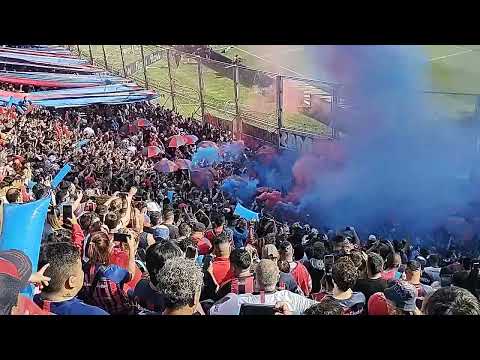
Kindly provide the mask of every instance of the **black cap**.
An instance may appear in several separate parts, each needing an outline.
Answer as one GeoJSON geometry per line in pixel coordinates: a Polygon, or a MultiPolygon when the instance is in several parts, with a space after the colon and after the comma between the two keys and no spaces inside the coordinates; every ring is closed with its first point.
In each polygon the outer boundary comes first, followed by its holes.
{"type": "Polygon", "coordinates": [[[191,227],[193,232],[204,232],[206,229],[205,225],[203,223],[199,222],[194,222],[191,227]]]}

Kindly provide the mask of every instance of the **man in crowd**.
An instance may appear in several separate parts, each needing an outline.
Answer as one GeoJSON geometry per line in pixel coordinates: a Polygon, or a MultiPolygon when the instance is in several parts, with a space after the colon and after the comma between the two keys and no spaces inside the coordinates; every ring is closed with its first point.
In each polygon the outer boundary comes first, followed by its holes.
{"type": "Polygon", "coordinates": [[[430,254],[432,255],[428,256],[428,261],[430,266],[424,268],[424,272],[430,276],[432,278],[433,282],[437,281],[439,282],[441,281],[440,276],[441,267],[439,267],[439,256],[436,254],[430,254]]]}
{"type": "Polygon", "coordinates": [[[165,211],[163,225],[167,227],[169,231],[169,237],[172,241],[173,240],[177,239],[179,236],[179,231],[178,227],[174,224],[174,214],[173,209],[167,209],[167,211],[165,211]]]}
{"type": "Polygon", "coordinates": [[[162,215],[160,212],[156,211],[150,213],[149,218],[150,218],[151,230],[155,240],[156,241],[168,240],[169,238],[169,229],[166,225],[162,224],[162,215]]]}
{"type": "Polygon", "coordinates": [[[477,298],[471,294],[468,290],[454,286],[449,286],[437,290],[424,301],[423,312],[426,315],[480,315],[480,304],[477,298]]]}
{"type": "Polygon", "coordinates": [[[179,247],[174,243],[170,241],[164,241],[160,242],[156,242],[147,248],[145,259],[148,273],[148,277],[145,277],[138,282],[133,292],[133,296],[138,304],[144,308],[157,313],[162,313],[165,309],[165,298],[157,291],[157,278],[160,271],[168,260],[174,258],[183,256],[183,254],[179,247]]]}
{"type": "Polygon", "coordinates": [[[290,268],[290,272],[305,296],[307,296],[310,294],[312,287],[312,280],[307,270],[303,264],[299,261],[294,261],[293,256],[293,248],[291,242],[285,241],[280,244],[279,255],[280,253],[280,259],[288,261],[290,268]]]}
{"type": "Polygon", "coordinates": [[[233,277],[225,281],[219,285],[219,289],[214,300],[220,299],[230,293],[240,294],[251,293],[254,291],[254,278],[250,270],[252,259],[250,254],[247,250],[241,249],[233,249],[230,255],[230,266],[233,272],[233,277]]]}
{"type": "Polygon", "coordinates": [[[157,276],[157,288],[159,292],[165,299],[165,308],[163,315],[193,315],[197,313],[200,307],[199,302],[201,290],[203,283],[203,275],[201,269],[192,260],[179,257],[175,257],[167,261],[157,276]]]}
{"type": "Polygon", "coordinates": [[[212,217],[212,223],[213,229],[209,230],[205,233],[205,237],[210,241],[213,241],[213,238],[220,235],[220,234],[224,233],[229,240],[229,241],[233,246],[233,231],[227,227],[225,225],[225,217],[223,214],[219,213],[214,213],[212,217]]]}
{"type": "Polygon", "coordinates": [[[352,261],[348,257],[343,257],[334,263],[332,270],[332,276],[334,287],[332,297],[335,300],[344,308],[344,313],[350,315],[358,315],[362,313],[366,302],[365,299],[365,295],[360,292],[355,292],[351,289],[355,286],[358,277],[358,273],[356,268],[352,261]]]}
{"type": "Polygon", "coordinates": [[[106,311],[98,307],[86,304],[76,297],[83,285],[84,275],[79,249],[73,245],[66,242],[58,242],[56,243],[48,243],[43,246],[39,262],[39,266],[49,265],[44,274],[51,278],[50,279],[48,286],[43,287],[42,291],[34,297],[35,303],[44,310],[59,315],[109,315],[106,311]]]}
{"type": "Polygon", "coordinates": [[[410,260],[412,261],[407,262],[406,271],[405,273],[406,277],[406,281],[411,284],[416,288],[417,292],[417,306],[420,310],[422,307],[422,303],[425,298],[434,292],[434,290],[431,286],[423,284],[420,281],[421,276],[422,272],[421,265],[418,261],[414,260],[410,260]]]}
{"type": "Polygon", "coordinates": [[[212,247],[211,243],[204,235],[205,230],[205,226],[203,223],[199,222],[194,222],[191,227],[192,231],[191,238],[194,244],[197,246],[199,255],[205,255],[209,253],[212,247]]]}
{"type": "MultiPolygon", "coordinates": [[[[285,272],[279,265],[280,275],[279,281],[277,285],[280,289],[286,289],[292,292],[297,293],[303,295],[303,293],[299,287],[296,281],[290,272],[290,268],[288,262],[285,261],[287,268],[285,272]]],[[[274,244],[268,244],[263,247],[262,252],[262,259],[269,259],[277,263],[277,266],[281,260],[279,260],[279,254],[277,249],[274,244]]]]}
{"type": "Polygon", "coordinates": [[[279,279],[279,269],[274,261],[266,259],[262,259],[256,267],[255,272],[256,277],[255,280],[258,291],[251,294],[238,295],[238,300],[239,304],[256,304],[275,305],[279,302],[283,302],[287,304],[290,311],[296,314],[301,314],[308,308],[316,303],[315,301],[309,299],[304,296],[285,290],[277,291],[276,286],[279,279]]]}
{"type": "Polygon", "coordinates": [[[367,304],[370,296],[377,292],[382,292],[387,286],[387,281],[382,278],[382,273],[384,265],[384,261],[380,255],[372,252],[369,252],[367,256],[366,268],[367,272],[367,279],[358,279],[353,289],[354,291],[363,293],[365,297],[367,304]]]}
{"type": "Polygon", "coordinates": [[[231,243],[229,238],[227,234],[223,232],[213,238],[213,251],[214,257],[212,261],[212,272],[214,279],[217,284],[222,284],[226,281],[233,277],[233,273],[231,267],[230,257],[231,249],[231,243]]]}

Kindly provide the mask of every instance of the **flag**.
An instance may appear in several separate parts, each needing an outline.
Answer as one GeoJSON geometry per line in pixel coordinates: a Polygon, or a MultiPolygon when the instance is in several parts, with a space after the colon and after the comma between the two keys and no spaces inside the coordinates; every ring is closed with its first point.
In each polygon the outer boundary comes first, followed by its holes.
{"type": "Polygon", "coordinates": [[[234,215],[237,215],[244,219],[248,221],[258,221],[259,219],[259,214],[244,207],[240,204],[237,203],[234,213],[234,215]]]}

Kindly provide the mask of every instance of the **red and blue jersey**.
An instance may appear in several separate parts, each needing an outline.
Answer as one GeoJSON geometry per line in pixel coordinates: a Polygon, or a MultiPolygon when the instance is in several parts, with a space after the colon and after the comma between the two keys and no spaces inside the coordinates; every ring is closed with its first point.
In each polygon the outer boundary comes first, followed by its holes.
{"type": "Polygon", "coordinates": [[[54,314],[61,315],[110,315],[105,311],[98,307],[86,304],[82,301],[76,297],[68,300],[62,301],[51,301],[42,299],[40,294],[34,295],[34,301],[42,310],[50,312],[54,314]]]}

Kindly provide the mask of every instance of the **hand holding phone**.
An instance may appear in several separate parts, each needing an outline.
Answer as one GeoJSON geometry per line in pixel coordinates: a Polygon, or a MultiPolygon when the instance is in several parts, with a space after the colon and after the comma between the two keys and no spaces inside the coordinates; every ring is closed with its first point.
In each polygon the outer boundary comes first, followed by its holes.
{"type": "Polygon", "coordinates": [[[62,206],[63,217],[64,221],[68,219],[72,219],[73,215],[73,209],[71,204],[66,204],[62,206]]]}

